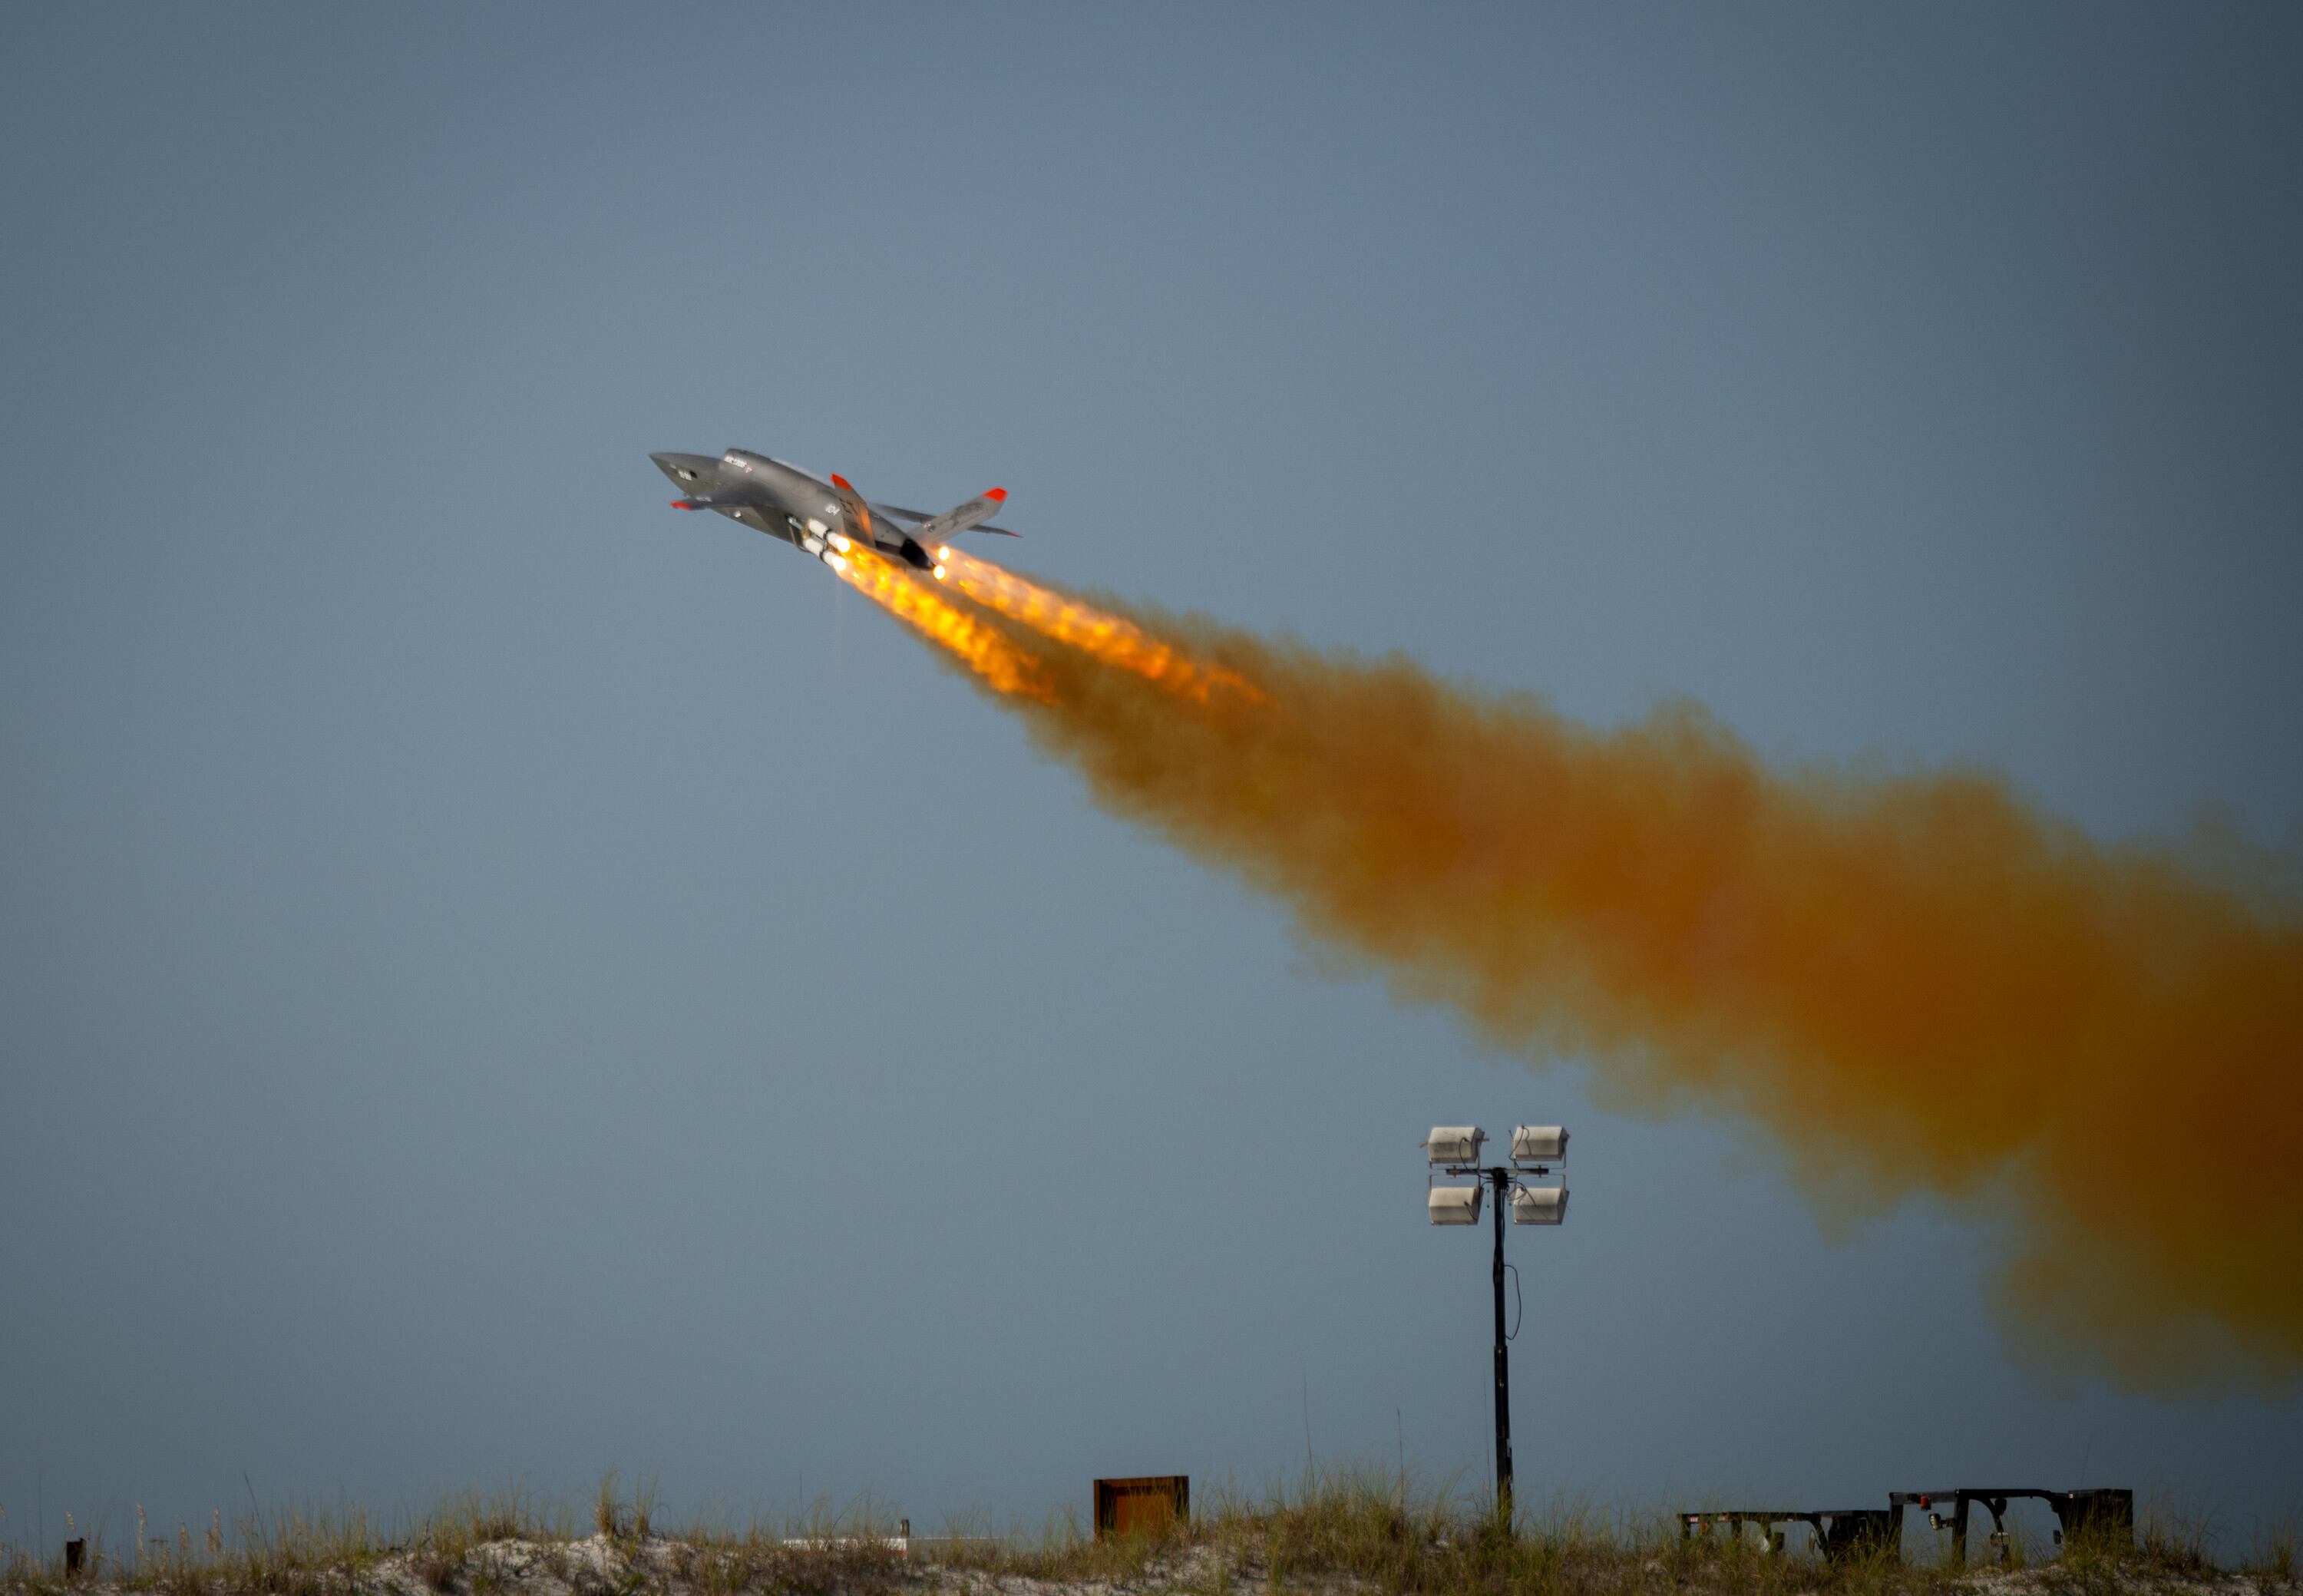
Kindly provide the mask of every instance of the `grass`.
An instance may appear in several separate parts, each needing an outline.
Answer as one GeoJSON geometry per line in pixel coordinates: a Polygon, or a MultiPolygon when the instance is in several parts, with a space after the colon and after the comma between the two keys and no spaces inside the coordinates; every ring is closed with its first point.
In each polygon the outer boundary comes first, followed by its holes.
{"type": "MultiPolygon", "coordinates": [[[[1077,1583],[1135,1582],[1156,1571],[1204,1596],[1250,1596],[1249,1590],[1350,1590],[1371,1596],[1946,1596],[2021,1570],[2022,1589],[2051,1596],[2094,1596],[2207,1586],[2240,1575],[2261,1592],[2297,1589],[2293,1524],[2259,1536],[2254,1556],[2240,1570],[2219,1570],[2206,1555],[2211,1526],[2200,1519],[2149,1518],[2132,1539],[2083,1532],[2059,1551],[2027,1543],[2012,1525],[2004,1566],[1989,1567],[1981,1533],[1971,1541],[1978,1560],[1967,1569],[1902,1558],[1890,1550],[1828,1562],[1809,1548],[1771,1553],[1752,1532],[1741,1540],[1721,1533],[1683,1540],[1675,1515],[1611,1514],[1572,1502],[1522,1517],[1516,1535],[1499,1533],[1483,1495],[1446,1490],[1418,1492],[1396,1474],[1328,1469],[1256,1496],[1220,1488],[1202,1503],[1194,1521],[1160,1540],[1094,1542],[1068,1521],[1038,1535],[974,1542],[953,1559],[983,1571],[1077,1583]]],[[[1919,1558],[1930,1537],[1907,1523],[1905,1544],[1919,1558]]]]}
{"type": "MultiPolygon", "coordinates": [[[[92,1571],[68,1582],[59,1555],[38,1558],[7,1544],[0,1520],[0,1596],[89,1596],[87,1586],[161,1596],[887,1596],[925,1586],[981,1591],[988,1582],[1044,1581],[1076,1587],[1144,1587],[1220,1596],[1308,1591],[1393,1596],[1938,1596],[1973,1588],[1973,1574],[1878,1555],[1829,1563],[1802,1550],[1771,1554],[1754,1538],[1681,1537],[1673,1516],[1613,1515],[1572,1505],[1523,1516],[1517,1534],[1501,1533],[1483,1500],[1445,1487],[1422,1491],[1392,1473],[1313,1468],[1299,1482],[1252,1495],[1227,1486],[1205,1493],[1193,1519],[1158,1535],[1097,1540],[1075,1510],[994,1534],[982,1522],[949,1522],[907,1561],[892,1546],[901,1521],[870,1499],[772,1522],[695,1521],[663,1534],[656,1478],[642,1477],[627,1497],[613,1474],[603,1479],[581,1540],[575,1514],[552,1509],[520,1490],[461,1498],[388,1529],[358,1508],[255,1514],[154,1533],[139,1508],[132,1544],[112,1544],[103,1523],[87,1528],[92,1571]]],[[[2121,1596],[2233,1583],[2208,1559],[2206,1520],[2147,1519],[2131,1544],[2079,1539],[2044,1562],[2011,1545],[2010,1571],[2039,1596],[2121,1596]]],[[[2296,1528],[2290,1519],[2259,1534],[2243,1574],[2257,1592],[2297,1591],[2296,1528]]]]}

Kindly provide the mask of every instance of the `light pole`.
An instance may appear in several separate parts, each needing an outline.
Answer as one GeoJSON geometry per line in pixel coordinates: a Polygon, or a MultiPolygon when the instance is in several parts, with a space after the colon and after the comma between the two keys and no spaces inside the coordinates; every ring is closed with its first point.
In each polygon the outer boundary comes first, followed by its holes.
{"type": "Polygon", "coordinates": [[[1491,1186],[1494,1195],[1493,1231],[1494,1381],[1497,1507],[1499,1524],[1508,1533],[1513,1525],[1513,1459],[1510,1432],[1507,1341],[1505,1308],[1504,1206],[1508,1199],[1514,1225],[1558,1225],[1564,1220],[1567,1200],[1566,1186],[1529,1185],[1525,1176],[1548,1177],[1565,1159],[1568,1133],[1560,1127],[1516,1127],[1513,1134],[1510,1165],[1480,1166],[1487,1133],[1475,1127],[1433,1127],[1427,1140],[1427,1209],[1431,1224],[1477,1226],[1483,1193],[1491,1186]],[[1470,1186],[1440,1186],[1435,1178],[1441,1171],[1451,1177],[1473,1176],[1470,1186]]]}

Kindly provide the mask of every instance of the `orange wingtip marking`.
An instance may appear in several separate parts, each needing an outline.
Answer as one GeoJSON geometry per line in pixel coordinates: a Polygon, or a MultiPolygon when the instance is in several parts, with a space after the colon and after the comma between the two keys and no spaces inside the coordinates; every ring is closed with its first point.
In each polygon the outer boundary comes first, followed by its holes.
{"type": "Polygon", "coordinates": [[[998,503],[1003,503],[1008,495],[1004,488],[996,486],[986,490],[983,496],[998,503]]]}
{"type": "Polygon", "coordinates": [[[833,485],[841,490],[854,492],[853,486],[845,477],[837,473],[832,473],[831,479],[833,485]]]}

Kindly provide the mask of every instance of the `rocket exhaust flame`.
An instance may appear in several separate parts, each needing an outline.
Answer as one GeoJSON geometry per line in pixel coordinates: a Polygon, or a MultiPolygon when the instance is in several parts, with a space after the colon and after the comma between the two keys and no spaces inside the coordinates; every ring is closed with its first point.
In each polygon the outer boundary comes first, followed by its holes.
{"type": "Polygon", "coordinates": [[[1817,1201],[1883,1204],[1920,1195],[2007,1216],[1997,1303],[2018,1346],[2143,1389],[2291,1383],[2303,1374],[2303,1162],[2291,1149],[2303,1113],[2303,914],[2217,889],[2167,849],[2103,847],[1978,773],[1872,780],[1828,772],[1776,773],[1691,703],[1610,732],[1577,725],[1531,697],[1486,695],[1438,681],[1410,662],[1335,656],[1140,608],[1109,614],[960,555],[949,582],[991,612],[976,622],[875,560],[848,578],[957,656],[1048,751],[1077,767],[1098,803],[1286,903],[1301,932],[1380,969],[1395,999],[1453,1009],[1488,1043],[1530,1059],[1588,1058],[1603,1099],[1651,1115],[1692,1107],[1724,1112],[1776,1142],[1817,1201]]]}
{"type": "Polygon", "coordinates": [[[907,570],[860,547],[854,547],[833,570],[839,578],[943,647],[998,693],[1042,700],[1048,691],[1033,659],[1013,646],[1008,639],[914,580],[907,570]]]}
{"type": "Polygon", "coordinates": [[[948,548],[939,552],[953,587],[1003,616],[1019,621],[1049,638],[1082,650],[1096,659],[1162,684],[1175,692],[1204,703],[1218,687],[1255,698],[1255,689],[1237,674],[1191,660],[1125,620],[1037,586],[991,562],[948,548]]]}

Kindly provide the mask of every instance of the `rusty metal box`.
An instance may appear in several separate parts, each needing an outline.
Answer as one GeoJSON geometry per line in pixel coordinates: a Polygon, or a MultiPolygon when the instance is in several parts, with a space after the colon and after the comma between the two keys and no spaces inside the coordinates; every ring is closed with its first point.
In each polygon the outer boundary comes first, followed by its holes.
{"type": "Polygon", "coordinates": [[[1093,1521],[1097,1539],[1118,1536],[1161,1534],[1189,1514],[1188,1475],[1097,1479],[1093,1484],[1093,1521]]]}

